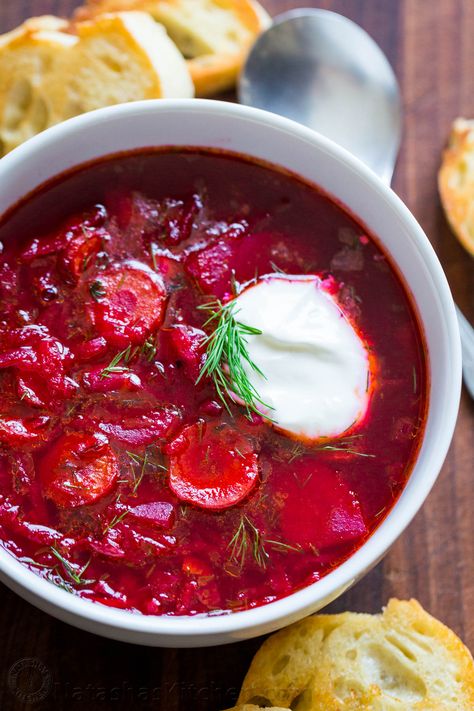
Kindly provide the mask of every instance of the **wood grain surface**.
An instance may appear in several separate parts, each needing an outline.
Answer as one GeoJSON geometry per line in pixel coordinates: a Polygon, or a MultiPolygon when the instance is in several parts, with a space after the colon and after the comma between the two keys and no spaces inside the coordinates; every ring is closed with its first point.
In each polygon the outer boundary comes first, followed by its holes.
{"type": "MultiPolygon", "coordinates": [[[[76,630],[35,609],[2,586],[0,590],[0,710],[53,709],[57,711],[79,709],[154,709],[160,711],[217,711],[232,705],[245,672],[262,639],[218,648],[195,650],[160,650],[118,643],[76,630]],[[42,678],[50,685],[47,697],[32,703],[25,699],[42,678]]],[[[318,3],[305,0],[304,4],[338,11],[362,25],[384,49],[401,83],[405,110],[404,139],[393,186],[420,222],[437,251],[458,303],[474,323],[474,262],[454,239],[442,215],[436,188],[436,173],[440,156],[452,119],[459,115],[474,118],[474,2],[470,0],[328,0],[318,3]]],[[[330,610],[378,611],[390,596],[415,597],[433,614],[448,624],[474,649],[474,510],[474,404],[464,390],[454,439],[439,480],[420,513],[384,559],[364,580],[330,606],[330,610]]],[[[10,29],[30,15],[49,13],[67,15],[77,3],[73,0],[0,0],[0,33],[10,29]]],[[[298,5],[295,1],[263,0],[272,15],[298,5]]]]}

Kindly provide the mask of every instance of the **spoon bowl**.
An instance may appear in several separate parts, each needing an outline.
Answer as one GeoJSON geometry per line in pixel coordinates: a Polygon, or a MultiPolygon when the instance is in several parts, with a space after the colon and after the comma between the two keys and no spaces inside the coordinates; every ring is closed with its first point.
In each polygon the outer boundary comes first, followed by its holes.
{"type": "Polygon", "coordinates": [[[303,9],[285,13],[277,17],[271,27],[260,36],[250,53],[240,80],[239,99],[241,103],[268,110],[300,122],[330,138],[359,157],[387,183],[391,180],[401,137],[402,114],[400,93],[396,77],[387,59],[377,44],[360,26],[339,14],[325,10],[303,9]]]}

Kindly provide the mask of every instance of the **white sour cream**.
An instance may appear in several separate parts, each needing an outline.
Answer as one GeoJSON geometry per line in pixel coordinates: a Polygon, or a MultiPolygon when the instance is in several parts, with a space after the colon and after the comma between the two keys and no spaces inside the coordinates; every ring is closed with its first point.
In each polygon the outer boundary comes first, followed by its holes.
{"type": "Polygon", "coordinates": [[[366,414],[369,398],[369,357],[365,345],[334,299],[316,276],[268,275],[246,289],[236,298],[237,306],[234,312],[237,321],[262,331],[261,335],[247,336],[247,347],[251,359],[263,373],[263,378],[246,364],[247,375],[261,398],[271,409],[261,408],[273,421],[276,427],[294,436],[312,440],[324,437],[334,437],[343,433],[366,414]]]}

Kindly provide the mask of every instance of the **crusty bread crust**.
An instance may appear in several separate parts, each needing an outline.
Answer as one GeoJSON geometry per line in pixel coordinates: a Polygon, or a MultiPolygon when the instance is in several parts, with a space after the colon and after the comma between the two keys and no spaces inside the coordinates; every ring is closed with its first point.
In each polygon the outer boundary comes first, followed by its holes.
{"type": "Polygon", "coordinates": [[[65,21],[50,16],[30,19],[18,28],[0,38],[0,156],[11,150],[28,138],[63,120],[94,109],[119,103],[143,99],[169,97],[193,97],[194,89],[186,62],[162,26],[156,23],[147,13],[130,12],[103,15],[90,21],[75,24],[73,28],[65,21]]]}
{"type": "Polygon", "coordinates": [[[194,81],[196,96],[208,96],[233,87],[251,45],[260,32],[270,24],[270,16],[256,0],[89,0],[86,4],[77,10],[75,15],[76,19],[83,20],[109,11],[140,10],[150,13],[155,20],[163,24],[171,37],[188,61],[189,70],[194,81]]]}
{"type": "Polygon", "coordinates": [[[438,175],[438,186],[444,210],[451,227],[458,239],[469,252],[474,256],[474,120],[466,120],[458,117],[453,123],[448,146],[444,152],[440,169],[438,175]]]}
{"type": "Polygon", "coordinates": [[[470,711],[474,708],[474,663],[468,650],[454,633],[423,610],[415,600],[406,602],[393,599],[381,615],[346,613],[335,615],[319,615],[308,618],[270,637],[257,653],[246,676],[239,698],[239,704],[255,704],[259,706],[290,708],[299,711],[470,711]]]}

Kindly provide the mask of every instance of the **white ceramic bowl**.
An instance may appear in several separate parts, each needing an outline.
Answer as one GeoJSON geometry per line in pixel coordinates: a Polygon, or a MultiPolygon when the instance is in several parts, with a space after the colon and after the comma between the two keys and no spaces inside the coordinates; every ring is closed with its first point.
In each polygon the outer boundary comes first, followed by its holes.
{"type": "Polygon", "coordinates": [[[210,147],[232,150],[282,166],[319,185],[351,209],[378,238],[397,264],[413,296],[424,328],[428,350],[430,374],[430,404],[425,436],[414,470],[405,489],[392,511],[366,543],[342,565],[321,580],[283,599],[255,609],[219,616],[171,617],[142,616],[83,600],[40,578],[0,548],[0,579],[27,600],[60,619],[87,630],[117,639],[154,646],[194,647],[226,643],[271,632],[318,610],[340,595],[376,564],[409,523],[424,501],[437,477],[450,444],[458,409],[461,379],[461,360],[458,327],[453,302],[445,276],[429,241],[414,218],[398,197],[358,160],[337,145],[305,127],[269,113],[229,103],[198,100],[161,100],[136,103],[100,110],[68,121],[43,133],[24,144],[0,161],[0,214],[45,181],[71,167],[102,156],[141,147],[176,145],[210,147]]]}

